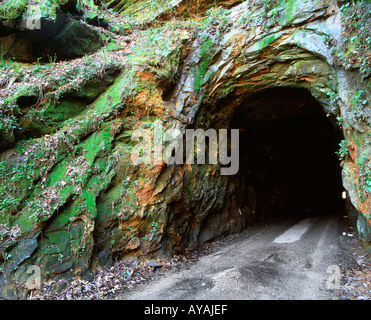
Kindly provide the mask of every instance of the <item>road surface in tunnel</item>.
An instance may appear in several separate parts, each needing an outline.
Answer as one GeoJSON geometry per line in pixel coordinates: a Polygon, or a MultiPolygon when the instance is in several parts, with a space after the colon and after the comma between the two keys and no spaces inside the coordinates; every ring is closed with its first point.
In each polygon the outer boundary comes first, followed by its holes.
{"type": "Polygon", "coordinates": [[[222,300],[226,299],[235,300],[310,300],[314,299],[319,300],[337,299],[338,293],[335,270],[339,267],[346,267],[350,260],[350,254],[344,243],[344,237],[341,233],[347,229],[340,215],[329,214],[325,215],[292,219],[262,227],[251,227],[234,237],[219,244],[212,253],[203,256],[188,268],[177,271],[172,271],[147,284],[138,287],[115,298],[140,300],[145,299],[174,300],[178,299],[189,300],[222,300]]]}

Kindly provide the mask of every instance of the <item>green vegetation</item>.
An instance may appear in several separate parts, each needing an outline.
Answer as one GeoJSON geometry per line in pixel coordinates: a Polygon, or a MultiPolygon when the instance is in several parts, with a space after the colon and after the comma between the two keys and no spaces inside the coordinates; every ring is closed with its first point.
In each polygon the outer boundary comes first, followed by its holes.
{"type": "Polygon", "coordinates": [[[340,161],[344,159],[344,158],[348,156],[349,152],[348,148],[348,144],[346,140],[342,140],[339,144],[340,149],[336,153],[338,156],[340,161]]]}
{"type": "Polygon", "coordinates": [[[0,9],[0,17],[10,20],[18,18],[27,7],[27,0],[6,0],[1,4],[0,9]]]}
{"type": "Polygon", "coordinates": [[[138,232],[134,229],[128,226],[125,228],[130,231],[130,238],[131,242],[135,242],[136,238],[137,240],[136,232],[138,232]]]}
{"type": "MultiPolygon", "coordinates": [[[[11,61],[7,62],[6,72],[3,72],[0,76],[0,81],[15,78],[25,79],[24,81],[16,85],[9,87],[6,93],[7,95],[0,105],[0,130],[6,139],[0,140],[0,145],[7,145],[15,140],[14,135],[15,131],[19,132],[25,130],[25,124],[29,123],[33,126],[32,131],[35,132],[49,133],[53,132],[62,125],[55,115],[56,106],[60,107],[58,111],[63,111],[62,104],[64,96],[79,92],[84,93],[84,90],[90,99],[101,92],[105,87],[99,87],[99,81],[94,92],[92,84],[96,79],[100,79],[107,70],[119,70],[125,66],[122,59],[115,57],[114,53],[105,51],[105,59],[101,58],[101,51],[95,55],[82,58],[71,63],[66,62],[61,64],[56,65],[56,56],[49,57],[49,64],[44,64],[36,63],[32,65],[26,65],[11,61]],[[20,106],[19,102],[24,97],[33,97],[33,101],[39,102],[28,106],[20,106]],[[43,87],[48,91],[44,93],[41,87],[43,87]],[[86,87],[90,87],[90,92],[87,91],[86,87]],[[22,120],[24,124],[19,124],[22,120]]],[[[69,105],[65,112],[60,112],[60,115],[74,114],[68,111],[75,109],[69,105]]],[[[59,118],[62,120],[68,120],[65,118],[59,118]]]]}
{"type": "Polygon", "coordinates": [[[0,189],[0,223],[10,225],[11,221],[10,222],[11,215],[17,212],[17,208],[33,186],[33,182],[38,175],[36,163],[30,161],[20,162],[13,166],[7,166],[4,161],[0,161],[0,182],[1,180],[0,189]]]}
{"type": "Polygon", "coordinates": [[[95,3],[94,0],[77,0],[77,4],[76,7],[78,10],[92,12],[96,13],[99,12],[98,7],[95,3]]]}
{"type": "Polygon", "coordinates": [[[158,222],[154,222],[154,220],[151,224],[151,228],[150,232],[151,236],[155,236],[154,235],[158,234],[159,230],[159,224],[158,222]]]}
{"type": "Polygon", "coordinates": [[[118,13],[120,16],[129,18],[132,25],[140,25],[151,22],[157,17],[162,14],[167,13],[171,13],[174,7],[177,3],[177,1],[155,0],[131,0],[119,1],[105,0],[100,2],[101,7],[109,11],[118,13]]]}
{"type": "Polygon", "coordinates": [[[223,35],[229,30],[231,26],[229,18],[230,11],[221,7],[212,7],[206,11],[205,16],[202,20],[199,21],[190,19],[188,23],[192,29],[194,36],[200,33],[207,33],[213,36],[216,42],[220,43],[223,39],[223,35]]]}
{"type": "MultiPolygon", "coordinates": [[[[33,15],[40,16],[49,20],[53,20],[56,18],[56,14],[57,10],[61,5],[65,5],[70,0],[35,0],[31,1],[23,0],[4,0],[0,7],[0,16],[8,20],[16,19],[23,15],[27,12],[28,17],[33,15]]],[[[77,0],[76,9],[80,11],[99,12],[98,7],[94,2],[94,0],[77,0]]]]}
{"type": "Polygon", "coordinates": [[[212,60],[215,52],[213,48],[214,44],[211,38],[207,37],[202,40],[202,42],[200,50],[200,60],[197,66],[194,67],[194,72],[193,70],[194,78],[194,89],[196,94],[200,93],[200,89],[205,80],[206,71],[208,70],[210,63],[212,60]]]}
{"type": "Polygon", "coordinates": [[[358,185],[360,199],[364,200],[367,198],[367,194],[371,192],[371,178],[370,159],[366,150],[356,162],[357,166],[358,164],[360,181],[358,185]]]}
{"type": "Polygon", "coordinates": [[[5,68],[6,66],[5,60],[4,59],[5,55],[4,46],[3,44],[0,44],[0,68],[5,68]]]}
{"type": "Polygon", "coordinates": [[[366,95],[364,90],[358,90],[356,94],[350,98],[350,106],[353,114],[355,118],[362,120],[365,120],[364,111],[367,106],[368,102],[366,95]]]}
{"type": "Polygon", "coordinates": [[[342,14],[342,22],[345,28],[344,33],[346,36],[342,44],[342,48],[337,55],[339,63],[350,69],[355,67],[360,68],[361,71],[365,76],[370,75],[371,69],[371,57],[370,53],[371,37],[371,31],[369,23],[371,16],[371,0],[347,0],[341,5],[340,10],[342,14]]]}
{"type": "Polygon", "coordinates": [[[148,68],[148,71],[154,72],[159,78],[166,77],[171,77],[171,73],[173,72],[171,65],[166,66],[165,64],[172,53],[178,51],[179,47],[179,42],[181,39],[181,33],[176,29],[172,29],[168,27],[162,27],[158,28],[150,29],[140,32],[140,40],[136,46],[132,50],[133,54],[129,55],[129,61],[135,64],[143,65],[148,68]]]}

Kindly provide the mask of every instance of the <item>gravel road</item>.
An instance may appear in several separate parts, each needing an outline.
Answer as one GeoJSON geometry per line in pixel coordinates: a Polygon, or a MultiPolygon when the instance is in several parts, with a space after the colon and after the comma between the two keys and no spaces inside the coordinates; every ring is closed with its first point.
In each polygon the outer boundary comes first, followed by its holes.
{"type": "Polygon", "coordinates": [[[339,281],[341,277],[341,272],[350,260],[343,233],[346,229],[342,222],[341,217],[334,215],[315,217],[308,217],[304,219],[290,219],[279,224],[251,228],[221,244],[211,253],[202,257],[186,269],[166,274],[147,284],[139,287],[116,298],[121,299],[137,300],[148,299],[174,300],[178,299],[191,300],[195,299],[210,300],[236,299],[241,300],[250,299],[264,300],[268,299],[321,300],[337,299],[339,281]]]}

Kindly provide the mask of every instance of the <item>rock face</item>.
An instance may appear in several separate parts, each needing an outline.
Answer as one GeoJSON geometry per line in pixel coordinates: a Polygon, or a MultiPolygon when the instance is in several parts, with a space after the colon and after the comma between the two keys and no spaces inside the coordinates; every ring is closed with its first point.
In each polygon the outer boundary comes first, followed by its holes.
{"type": "MultiPolygon", "coordinates": [[[[53,5],[44,1],[45,4],[36,5],[30,4],[26,4],[24,8],[12,13],[10,8],[5,5],[0,12],[0,17],[2,16],[0,23],[0,42],[2,59],[5,58],[23,62],[52,61],[70,59],[78,57],[97,51],[103,44],[103,39],[100,33],[91,29],[85,24],[75,21],[79,16],[66,15],[55,3],[53,5]]],[[[61,0],[59,3],[68,2],[61,0]]]]}
{"type": "MultiPolygon", "coordinates": [[[[17,20],[3,18],[1,27],[0,84],[0,149],[0,296],[11,298],[27,296],[28,265],[39,265],[43,281],[56,276],[82,276],[114,260],[174,253],[196,248],[202,243],[227,233],[237,232],[259,219],[277,218],[288,211],[331,210],[341,203],[337,197],[345,187],[348,194],[347,209],[358,222],[359,236],[370,242],[371,183],[370,162],[370,107],[368,99],[370,92],[370,3],[351,4],[317,0],[258,1],[217,1],[221,7],[214,8],[211,1],[172,1],[167,5],[150,6],[153,1],[109,1],[110,12],[80,2],[78,19],[55,29],[47,38],[53,50],[66,53],[64,59],[81,58],[58,62],[26,64],[8,60],[8,53],[16,51],[21,33],[15,31],[17,20]],[[236,176],[220,175],[220,165],[168,165],[164,162],[135,165],[129,157],[136,143],[131,139],[133,131],[141,128],[153,131],[154,120],[159,120],[164,129],[176,128],[181,132],[191,128],[240,129],[240,170],[236,176]],[[144,21],[134,15],[143,6],[150,13],[144,21]],[[87,16],[92,25],[77,21],[87,16]],[[99,26],[104,19],[109,22],[99,26]],[[96,18],[90,15],[96,10],[96,18]]],[[[59,9],[65,15],[76,6],[62,0],[59,9]]],[[[27,58],[33,44],[18,51],[27,58]]],[[[16,17],[27,9],[27,2],[14,13],[16,17]]]]}

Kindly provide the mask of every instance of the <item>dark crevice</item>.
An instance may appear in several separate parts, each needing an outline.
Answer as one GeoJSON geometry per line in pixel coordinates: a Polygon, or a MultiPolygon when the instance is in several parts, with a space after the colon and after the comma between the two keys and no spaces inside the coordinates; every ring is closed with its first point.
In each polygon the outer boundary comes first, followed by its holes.
{"type": "Polygon", "coordinates": [[[30,106],[36,105],[39,100],[39,97],[35,96],[21,96],[17,98],[16,102],[18,106],[22,109],[32,107],[30,106]]]}
{"type": "Polygon", "coordinates": [[[58,10],[55,21],[42,18],[34,26],[29,24],[26,18],[21,19],[12,29],[0,28],[0,43],[3,56],[7,60],[11,59],[15,61],[31,63],[36,62],[43,62],[48,63],[74,59],[97,51],[104,43],[103,39],[99,33],[79,21],[83,19],[82,15],[77,13],[68,15],[58,10]]]}

